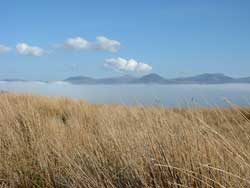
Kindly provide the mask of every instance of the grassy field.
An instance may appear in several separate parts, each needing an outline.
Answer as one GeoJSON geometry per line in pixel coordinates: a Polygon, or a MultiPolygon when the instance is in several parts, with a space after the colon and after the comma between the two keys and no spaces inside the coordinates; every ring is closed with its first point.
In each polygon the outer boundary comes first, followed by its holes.
{"type": "Polygon", "coordinates": [[[54,98],[24,95],[8,94],[0,94],[0,187],[66,187],[111,188],[159,188],[164,187],[177,188],[188,187],[207,188],[211,187],[226,188],[233,187],[237,188],[250,187],[250,109],[245,109],[234,107],[230,109],[221,109],[217,108],[209,109],[194,108],[186,109],[168,109],[149,107],[128,107],[116,105],[95,105],[80,101],[76,101],[62,98],[54,98]]]}

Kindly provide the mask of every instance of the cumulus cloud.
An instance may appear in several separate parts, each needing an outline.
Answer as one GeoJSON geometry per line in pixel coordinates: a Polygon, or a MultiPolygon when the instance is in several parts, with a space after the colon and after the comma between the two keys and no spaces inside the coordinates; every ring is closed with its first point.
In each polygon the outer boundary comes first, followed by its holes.
{"type": "Polygon", "coordinates": [[[25,43],[20,43],[16,45],[16,49],[19,54],[24,55],[39,56],[41,56],[45,54],[46,53],[45,50],[42,49],[42,48],[35,46],[31,46],[25,43]]]}
{"type": "Polygon", "coordinates": [[[105,64],[104,65],[105,67],[120,71],[137,72],[139,73],[148,72],[152,70],[152,67],[150,65],[140,62],[137,61],[133,59],[129,59],[129,60],[120,57],[118,58],[110,58],[105,60],[105,64]]]}
{"type": "Polygon", "coordinates": [[[67,39],[65,43],[64,42],[64,47],[68,48],[77,49],[89,49],[90,47],[90,43],[86,40],[80,37],[75,37],[77,38],[71,38],[67,39]]]}
{"type": "Polygon", "coordinates": [[[0,43],[0,54],[6,53],[12,50],[11,49],[11,48],[4,45],[1,45],[0,43]]]}
{"type": "Polygon", "coordinates": [[[97,40],[95,46],[96,44],[97,49],[104,50],[104,51],[117,52],[119,50],[120,46],[120,42],[117,42],[119,41],[109,39],[103,36],[100,36],[95,39],[97,40]]]}
{"type": "Polygon", "coordinates": [[[64,46],[65,48],[69,48],[77,50],[96,50],[113,52],[117,52],[119,49],[121,44],[118,41],[110,39],[106,37],[102,36],[98,36],[97,38],[96,36],[96,41],[89,41],[85,39],[80,37],[70,38],[65,41],[64,46]]]}

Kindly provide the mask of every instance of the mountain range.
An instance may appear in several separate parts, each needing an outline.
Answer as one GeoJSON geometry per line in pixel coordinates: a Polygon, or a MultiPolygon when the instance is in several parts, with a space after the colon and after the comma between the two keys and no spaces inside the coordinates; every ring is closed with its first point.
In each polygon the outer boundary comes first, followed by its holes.
{"type": "Polygon", "coordinates": [[[141,77],[136,77],[128,75],[120,76],[121,77],[100,78],[100,79],[89,77],[84,76],[80,76],[70,77],[62,81],[64,81],[73,84],[215,84],[236,83],[250,83],[250,77],[247,77],[235,78],[219,73],[207,73],[189,77],[182,77],[170,79],[167,79],[155,73],[150,73],[152,74],[145,75],[141,77]]]}

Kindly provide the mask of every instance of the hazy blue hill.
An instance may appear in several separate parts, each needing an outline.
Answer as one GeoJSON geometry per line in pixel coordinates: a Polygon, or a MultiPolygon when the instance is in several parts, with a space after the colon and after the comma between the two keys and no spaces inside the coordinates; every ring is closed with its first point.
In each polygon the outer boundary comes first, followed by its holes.
{"type": "Polygon", "coordinates": [[[180,83],[184,84],[191,83],[206,84],[210,84],[233,83],[235,82],[235,79],[233,78],[220,73],[214,73],[216,74],[208,73],[204,73],[206,74],[202,74],[195,76],[189,77],[177,78],[172,80],[176,82],[176,83],[180,83]]]}
{"type": "Polygon", "coordinates": [[[137,79],[132,82],[135,83],[139,83],[148,84],[152,83],[165,84],[169,83],[170,82],[166,79],[157,74],[153,73],[151,74],[150,74],[143,76],[142,77],[137,79]]]}
{"type": "Polygon", "coordinates": [[[26,80],[21,79],[17,79],[13,78],[15,79],[4,79],[1,81],[12,82],[26,82],[26,80]]]}
{"type": "Polygon", "coordinates": [[[250,77],[242,77],[244,78],[240,78],[236,79],[237,81],[237,83],[250,83],[250,77]]]}
{"type": "Polygon", "coordinates": [[[84,76],[76,76],[74,77],[70,77],[64,80],[64,81],[69,82],[73,84],[96,84],[97,82],[97,80],[93,78],[84,76]]]}
{"type": "MultiPolygon", "coordinates": [[[[171,79],[167,79],[155,73],[151,73],[140,77],[136,77],[129,75],[125,75],[118,77],[100,78],[100,79],[84,76],[76,76],[70,77],[62,81],[67,82],[73,84],[92,84],[90,85],[97,84],[215,84],[236,83],[250,83],[250,77],[235,78],[219,73],[213,73],[215,74],[209,73],[201,74],[196,76],[184,77],[177,78],[171,79]]],[[[28,82],[27,80],[17,79],[4,79],[1,81],[12,82],[28,82]]],[[[48,81],[45,82],[49,83],[48,81]]]]}
{"type": "Polygon", "coordinates": [[[97,79],[89,77],[83,76],[70,77],[63,81],[69,82],[73,84],[214,84],[235,83],[250,83],[250,77],[239,78],[235,78],[219,73],[206,73],[195,76],[188,77],[184,77],[171,79],[167,79],[155,73],[150,73],[152,74],[145,75],[141,77],[134,77],[129,75],[125,75],[120,77],[114,77],[97,79]]]}
{"type": "Polygon", "coordinates": [[[123,75],[125,76],[117,77],[105,78],[99,79],[98,78],[97,83],[102,84],[125,84],[130,83],[137,79],[138,78],[128,75],[123,75]]]}

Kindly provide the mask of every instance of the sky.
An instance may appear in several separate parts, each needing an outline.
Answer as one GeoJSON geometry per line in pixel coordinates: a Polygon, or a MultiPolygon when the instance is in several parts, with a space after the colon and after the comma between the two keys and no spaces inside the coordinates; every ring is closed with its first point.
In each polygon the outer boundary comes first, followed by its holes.
{"type": "Polygon", "coordinates": [[[0,79],[9,78],[17,78],[31,80],[61,80],[71,76],[81,75],[101,78],[129,74],[138,76],[150,73],[157,73],[167,78],[195,75],[202,73],[222,73],[233,76],[250,76],[250,0],[153,0],[107,0],[103,1],[93,0],[0,0],[0,79]]]}

